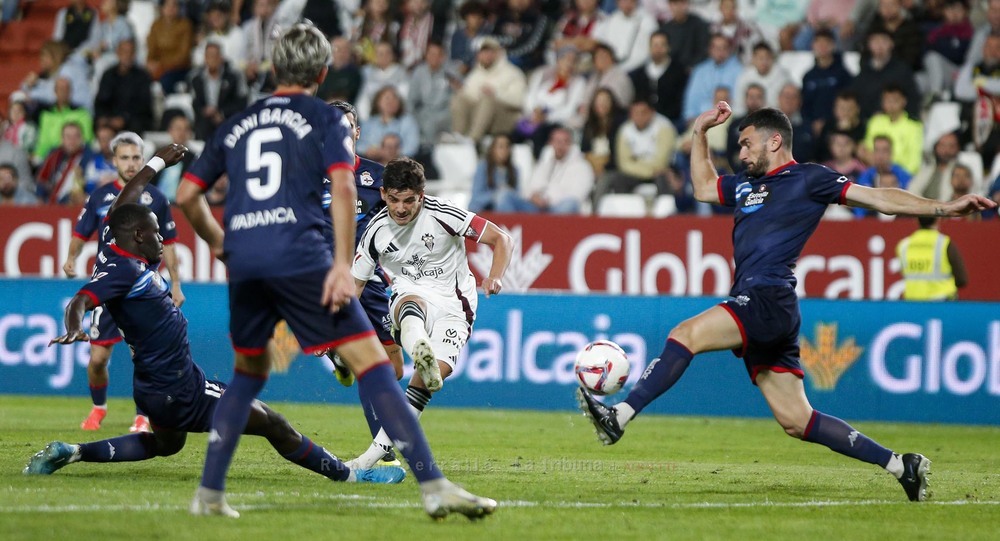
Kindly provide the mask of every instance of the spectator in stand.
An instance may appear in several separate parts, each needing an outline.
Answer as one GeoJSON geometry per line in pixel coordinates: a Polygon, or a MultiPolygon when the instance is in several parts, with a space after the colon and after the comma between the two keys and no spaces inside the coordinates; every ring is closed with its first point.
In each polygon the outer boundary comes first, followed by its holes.
{"type": "Polygon", "coordinates": [[[58,147],[64,138],[63,127],[68,123],[75,123],[80,129],[83,143],[89,143],[93,138],[93,118],[90,112],[81,107],[76,107],[71,104],[70,97],[73,93],[72,87],[73,83],[69,79],[60,78],[55,81],[55,91],[56,101],[52,106],[42,110],[39,115],[39,122],[38,139],[34,151],[34,160],[36,164],[45,159],[54,148],[58,147]]]}
{"type": "Polygon", "coordinates": [[[831,159],[822,164],[845,176],[851,182],[855,182],[864,173],[867,168],[856,156],[857,143],[849,133],[838,131],[831,131],[827,143],[828,151],[831,159]]]}
{"type": "Polygon", "coordinates": [[[398,43],[399,28],[400,26],[395,13],[389,0],[365,0],[361,18],[352,35],[352,41],[358,49],[361,66],[377,62],[377,44],[386,43],[394,50],[398,43]]]}
{"type": "Polygon", "coordinates": [[[637,0],[617,0],[618,9],[605,18],[594,31],[593,36],[594,40],[608,44],[614,52],[614,56],[623,70],[627,72],[639,67],[647,61],[649,56],[648,46],[650,37],[657,29],[657,23],[651,16],[642,10],[637,8],[637,0]]]}
{"type": "Polygon", "coordinates": [[[761,84],[752,83],[745,88],[743,101],[745,105],[745,111],[744,115],[732,118],[727,128],[726,153],[729,169],[735,172],[742,171],[746,166],[739,157],[741,148],[739,141],[741,131],[739,127],[747,115],[767,105],[767,91],[761,84]]]}
{"type": "MultiPolygon", "coordinates": [[[[893,162],[893,143],[889,137],[879,135],[874,138],[874,149],[872,153],[872,166],[859,176],[856,183],[860,185],[881,188],[895,188],[906,189],[912,176],[901,166],[893,162]]],[[[852,210],[856,217],[874,216],[876,211],[857,207],[852,210]]]]}
{"type": "Polygon", "coordinates": [[[410,79],[408,103],[420,132],[420,150],[416,155],[421,163],[428,162],[432,148],[440,135],[450,129],[451,119],[449,108],[453,90],[460,88],[460,76],[445,65],[446,55],[442,43],[432,41],[428,46],[424,62],[415,67],[410,79]]]}
{"type": "Polygon", "coordinates": [[[430,10],[430,4],[428,0],[405,0],[405,15],[401,24],[399,34],[400,63],[408,72],[416,67],[425,57],[428,45],[431,39],[434,26],[434,18],[430,10]]]}
{"type": "Polygon", "coordinates": [[[857,0],[812,0],[809,4],[804,21],[798,25],[793,42],[794,50],[804,51],[809,50],[814,42],[817,32],[822,31],[828,32],[833,39],[836,47],[838,40],[837,35],[842,25],[849,19],[857,0]]]}
{"type": "MultiPolygon", "coordinates": [[[[274,85],[273,80],[271,58],[274,43],[280,30],[275,13],[279,0],[253,0],[253,17],[243,23],[242,29],[246,42],[246,49],[242,60],[238,65],[243,67],[244,75],[249,87],[263,93],[270,92],[274,85]]],[[[331,69],[327,76],[334,75],[334,68],[331,69]]]]}
{"type": "Polygon", "coordinates": [[[198,44],[192,52],[192,65],[198,67],[202,66],[205,57],[204,50],[208,43],[218,43],[223,56],[229,66],[242,72],[242,65],[246,49],[246,39],[241,27],[232,24],[229,14],[232,6],[228,0],[211,0],[205,10],[203,27],[199,33],[198,44]]]}
{"type": "Polygon", "coordinates": [[[762,42],[767,43],[758,26],[753,22],[741,17],[737,10],[737,0],[721,0],[719,4],[721,19],[711,24],[709,29],[711,34],[720,34],[726,36],[731,42],[736,55],[745,64],[751,64],[754,45],[762,42]]]}
{"type": "Polygon", "coordinates": [[[775,53],[766,42],[760,42],[753,47],[753,51],[751,64],[744,67],[737,79],[733,94],[735,98],[732,107],[733,115],[744,115],[746,107],[743,101],[747,87],[752,84],[757,84],[765,88],[766,106],[776,107],[779,95],[784,86],[793,82],[786,70],[775,62],[775,53]]]}
{"type": "Polygon", "coordinates": [[[185,81],[191,66],[191,55],[194,44],[194,31],[191,21],[180,14],[179,0],[162,0],[160,15],[153,23],[147,38],[147,55],[146,66],[154,80],[159,81],[164,93],[169,94],[178,91],[177,84],[185,81]]]}
{"type": "Polygon", "coordinates": [[[152,80],[150,74],[143,68],[135,64],[135,45],[133,40],[123,40],[118,45],[117,51],[118,63],[106,71],[101,79],[94,106],[97,122],[107,122],[116,131],[130,131],[140,133],[153,128],[153,101],[151,91],[152,80]]]}
{"type": "Polygon", "coordinates": [[[908,186],[908,191],[916,195],[941,201],[948,201],[952,199],[951,187],[949,183],[953,171],[958,162],[958,158],[961,148],[958,134],[954,132],[944,133],[935,143],[931,156],[924,160],[908,186]]]}
{"type": "Polygon", "coordinates": [[[497,212],[520,212],[562,214],[578,214],[594,187],[594,172],[579,150],[573,144],[573,134],[567,127],[557,126],[550,131],[550,139],[532,173],[527,186],[529,195],[527,199],[521,197],[516,190],[505,190],[497,206],[497,212]]]}
{"type": "Polygon", "coordinates": [[[375,45],[375,62],[362,66],[362,86],[357,100],[356,107],[362,120],[367,120],[373,105],[374,96],[384,87],[388,85],[395,86],[399,95],[404,96],[408,94],[409,86],[408,76],[405,69],[397,62],[395,52],[392,46],[386,42],[382,42],[375,45]]]}
{"type": "Polygon", "coordinates": [[[657,112],[670,120],[676,128],[683,127],[682,106],[684,91],[687,85],[688,68],[670,56],[670,44],[666,33],[657,30],[650,38],[649,46],[650,56],[647,62],[629,73],[635,92],[635,99],[651,103],[657,112]]]}
{"type": "MultiPolygon", "coordinates": [[[[952,193],[950,201],[975,192],[975,182],[972,170],[969,166],[962,163],[958,163],[953,167],[950,183],[952,193]]],[[[975,214],[967,217],[967,219],[977,220],[980,218],[979,214],[975,214]]]]}
{"type": "Polygon", "coordinates": [[[516,192],[518,188],[518,172],[512,161],[512,142],[508,136],[501,134],[492,138],[483,158],[479,161],[473,178],[471,196],[468,210],[477,213],[497,210],[501,200],[507,197],[506,192],[516,192]]]}
{"type": "MultiPolygon", "coordinates": [[[[342,14],[349,17],[348,6],[353,3],[355,11],[359,4],[357,0],[348,1],[336,0],[285,0],[280,2],[276,14],[282,28],[287,28],[300,21],[308,20],[329,39],[348,34],[350,29],[341,20],[342,14]]],[[[238,25],[238,19],[233,23],[238,25]]]]}
{"type": "Polygon", "coordinates": [[[600,88],[596,93],[591,101],[585,123],[582,130],[581,147],[584,156],[594,169],[595,177],[600,178],[605,172],[616,168],[615,152],[617,132],[627,118],[626,110],[617,103],[611,91],[605,88],[600,88]]]}
{"type": "Polygon", "coordinates": [[[65,44],[72,53],[85,51],[92,45],[96,38],[99,19],[97,11],[88,5],[86,0],[71,0],[69,6],[60,9],[56,15],[52,39],[65,44]]]}
{"type": "Polygon", "coordinates": [[[665,180],[669,161],[676,149],[677,133],[672,124],[665,118],[657,114],[648,102],[636,101],[630,107],[628,120],[619,128],[615,142],[616,167],[607,173],[600,179],[594,195],[595,204],[605,193],[631,193],[638,186],[644,184],[655,184],[659,193],[663,194],[671,192],[665,180]]]}
{"type": "Polygon", "coordinates": [[[955,94],[957,99],[968,102],[976,100],[978,95],[982,94],[984,99],[990,99],[993,105],[993,118],[991,123],[988,118],[981,120],[973,113],[972,120],[974,140],[985,164],[992,164],[1000,150],[1000,130],[995,127],[1000,114],[1000,33],[989,35],[983,45],[983,53],[980,61],[973,65],[966,64],[959,73],[955,85],[955,94]],[[990,128],[987,134],[980,127],[980,121],[986,122],[990,128]]]}
{"type": "Polygon", "coordinates": [[[451,100],[452,130],[455,134],[472,139],[477,144],[485,135],[506,134],[511,132],[516,124],[525,99],[526,85],[524,73],[506,59],[505,51],[493,37],[483,37],[478,44],[477,65],[469,72],[460,89],[451,100]]]}
{"type": "MultiPolygon", "coordinates": [[[[919,26],[909,14],[903,5],[901,0],[878,0],[877,12],[871,24],[866,31],[869,36],[875,31],[889,36],[893,44],[893,53],[895,57],[901,59],[914,73],[922,69],[923,35],[919,26]]],[[[866,63],[874,53],[871,49],[870,44],[862,50],[862,63],[866,63]]]]}
{"type": "MultiPolygon", "coordinates": [[[[835,131],[846,133],[859,145],[866,135],[866,124],[860,120],[860,107],[857,96],[851,89],[840,91],[834,101],[833,114],[824,124],[819,137],[820,142],[828,139],[830,134],[835,131]]],[[[824,161],[830,158],[825,146],[820,145],[817,156],[817,161],[824,161]]]]}
{"type": "Polygon", "coordinates": [[[549,133],[554,127],[566,125],[574,120],[583,102],[586,85],[586,80],[575,72],[578,55],[573,47],[565,47],[558,52],[557,64],[535,70],[529,79],[521,116],[512,133],[512,139],[514,143],[531,142],[536,159],[549,141],[549,133]]]}
{"type": "Polygon", "coordinates": [[[28,98],[30,111],[36,111],[40,108],[50,106],[56,102],[56,80],[65,79],[71,82],[72,93],[69,98],[69,103],[75,107],[90,108],[91,100],[89,68],[81,56],[71,55],[68,46],[61,42],[49,40],[42,45],[39,54],[39,71],[29,73],[22,83],[21,88],[28,98]]]}
{"type": "Polygon", "coordinates": [[[316,96],[325,101],[330,102],[339,100],[351,103],[356,102],[362,86],[363,80],[361,69],[356,63],[354,55],[354,48],[348,39],[343,37],[336,37],[331,40],[332,52],[332,63],[329,68],[327,76],[318,88],[316,96]]]}
{"type": "Polygon", "coordinates": [[[985,23],[976,27],[963,66],[973,66],[979,63],[982,59],[983,47],[988,36],[992,34],[1000,34],[1000,0],[987,0],[986,4],[985,23]]]}
{"type": "Polygon", "coordinates": [[[17,171],[17,176],[20,183],[21,189],[33,194],[37,193],[35,180],[32,174],[31,165],[28,158],[28,154],[5,139],[0,138],[0,163],[8,163],[13,165],[17,171]]]}
{"type": "Polygon", "coordinates": [[[835,36],[831,30],[822,28],[814,32],[812,47],[814,58],[814,66],[804,74],[802,82],[803,120],[815,136],[819,137],[827,120],[831,115],[836,97],[840,91],[848,87],[853,82],[853,77],[844,65],[841,53],[837,51],[835,36]]]}
{"type": "Polygon", "coordinates": [[[87,58],[91,61],[93,68],[93,79],[97,87],[104,72],[118,61],[117,54],[118,44],[125,40],[134,40],[134,31],[126,16],[132,0],[102,0],[100,5],[101,19],[96,29],[95,38],[85,53],[87,58]]]}
{"type": "MultiPolygon", "coordinates": [[[[161,171],[155,179],[156,185],[171,204],[176,201],[177,188],[183,175],[190,167],[197,157],[195,153],[189,150],[184,155],[179,162],[161,171]]],[[[193,136],[190,119],[183,113],[178,111],[169,115],[166,124],[168,133],[172,143],[183,145],[190,149],[189,143],[193,136]]]]}
{"type": "Polygon", "coordinates": [[[450,42],[450,63],[454,64],[462,75],[466,75],[476,62],[476,51],[474,46],[475,40],[490,33],[492,26],[488,23],[486,7],[478,0],[466,0],[461,6],[458,13],[462,23],[452,34],[450,42]]]}
{"type": "Polygon", "coordinates": [[[711,109],[715,103],[712,99],[715,90],[720,87],[726,88],[731,95],[743,67],[737,58],[732,54],[730,41],[722,35],[713,35],[710,41],[708,58],[693,68],[684,96],[683,115],[685,123],[691,123],[701,112],[711,109]]]}
{"type": "Polygon", "coordinates": [[[17,169],[13,164],[5,162],[0,162],[0,206],[26,206],[39,204],[34,194],[26,190],[21,186],[17,169]]]}
{"type": "Polygon", "coordinates": [[[229,116],[247,107],[247,88],[241,72],[232,68],[223,57],[221,45],[210,41],[204,48],[203,66],[192,71],[189,83],[193,97],[192,104],[196,113],[195,118],[194,131],[197,138],[204,141],[210,140],[216,129],[229,116]]]}
{"type": "Polygon", "coordinates": [[[867,35],[867,48],[870,56],[862,59],[860,71],[850,87],[858,97],[858,102],[861,107],[861,118],[865,121],[878,111],[882,90],[887,84],[892,83],[906,90],[907,112],[911,118],[919,118],[921,99],[913,71],[904,61],[896,57],[893,51],[894,46],[890,35],[885,30],[874,30],[867,35]]]}
{"type": "Polygon", "coordinates": [[[588,77],[578,114],[575,119],[566,122],[573,128],[579,128],[586,119],[587,106],[591,101],[597,90],[603,88],[610,90],[615,98],[617,105],[624,108],[631,104],[634,98],[634,89],[633,84],[628,74],[621,66],[616,63],[614,51],[606,44],[599,42],[595,45],[592,53],[593,63],[593,70],[588,77]]]}
{"type": "Polygon", "coordinates": [[[794,49],[794,39],[799,27],[806,19],[807,10],[811,0],[756,0],[755,16],[764,37],[769,43],[777,45],[777,50],[786,51],[794,49]]]}
{"type": "Polygon", "coordinates": [[[24,94],[17,96],[12,94],[9,98],[7,119],[0,124],[0,130],[2,130],[2,138],[25,153],[25,155],[30,155],[34,148],[38,137],[37,125],[28,118],[24,94]]]}
{"type": "Polygon", "coordinates": [[[510,62],[526,72],[530,72],[544,63],[544,55],[549,19],[539,11],[532,0],[506,0],[505,6],[496,16],[493,28],[494,36],[507,53],[507,57],[510,62]]]}
{"type": "Polygon", "coordinates": [[[113,154],[110,144],[117,132],[105,121],[98,124],[95,134],[95,140],[92,146],[93,156],[84,171],[85,186],[91,187],[90,191],[110,182],[114,182],[118,177],[117,170],[113,162],[113,154]]]}
{"type": "Polygon", "coordinates": [[[801,113],[801,92],[798,86],[792,83],[787,83],[780,89],[776,107],[783,112],[790,119],[793,130],[792,152],[795,160],[801,163],[814,161],[815,145],[815,135],[804,122],[801,113]]]}
{"type": "Polygon", "coordinates": [[[888,137],[892,142],[893,153],[892,160],[900,165],[910,174],[915,174],[920,167],[923,145],[923,124],[918,120],[911,119],[906,112],[906,97],[903,89],[896,85],[889,84],[883,87],[882,96],[882,112],[871,117],[867,123],[865,140],[861,152],[863,160],[872,149],[875,136],[880,135],[888,137]]]}
{"type": "Polygon", "coordinates": [[[688,0],[670,0],[669,4],[672,18],[660,26],[660,30],[666,34],[668,38],[673,59],[677,60],[689,70],[691,70],[705,60],[710,47],[711,34],[707,23],[697,15],[690,13],[688,0]]]}
{"type": "Polygon", "coordinates": [[[572,0],[571,5],[574,7],[567,12],[555,24],[549,46],[550,57],[547,62],[552,63],[556,52],[565,47],[570,46],[582,52],[587,53],[591,51],[596,43],[594,37],[596,30],[606,17],[598,8],[598,0],[572,0]]]}
{"type": "Polygon", "coordinates": [[[416,155],[419,149],[420,137],[420,131],[417,123],[411,115],[407,114],[402,98],[394,86],[388,85],[376,92],[373,101],[371,115],[364,125],[357,143],[358,153],[372,160],[382,163],[387,163],[393,158],[385,154],[384,140],[388,134],[396,134],[400,140],[400,145],[396,153],[403,156],[412,157],[416,155]]]}
{"type": "Polygon", "coordinates": [[[395,133],[386,133],[382,138],[377,155],[381,157],[377,161],[384,166],[393,160],[402,156],[403,143],[401,137],[395,133]]]}
{"type": "Polygon", "coordinates": [[[929,32],[926,39],[927,51],[924,56],[924,64],[927,76],[927,85],[926,92],[928,96],[949,97],[954,80],[967,55],[974,30],[968,16],[968,9],[964,0],[946,0],[943,8],[944,22],[929,32]],[[947,90],[948,96],[943,95],[947,90]]]}
{"type": "Polygon", "coordinates": [[[78,207],[84,203],[87,195],[85,183],[84,171],[93,157],[93,153],[85,143],[81,124],[71,121],[62,126],[60,145],[51,150],[39,169],[36,179],[36,187],[37,193],[42,201],[49,204],[57,204],[78,207]]]}

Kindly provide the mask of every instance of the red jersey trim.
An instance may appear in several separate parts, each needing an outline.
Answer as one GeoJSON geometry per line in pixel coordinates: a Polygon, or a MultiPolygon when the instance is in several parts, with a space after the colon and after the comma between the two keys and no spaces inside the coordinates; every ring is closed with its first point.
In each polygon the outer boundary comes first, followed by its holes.
{"type": "Polygon", "coordinates": [[[734,349],[733,351],[736,356],[741,358],[746,354],[747,348],[747,336],[744,325],[734,310],[725,303],[720,303],[720,306],[727,311],[736,323],[738,327],[741,337],[742,345],[739,350],[734,349]]]}
{"type": "Polygon", "coordinates": [[[811,415],[810,419],[803,433],[802,439],[807,440],[812,430],[818,415],[818,411],[814,410],[811,415]]]}
{"type": "Polygon", "coordinates": [[[93,345],[105,347],[109,347],[122,341],[122,337],[116,337],[118,338],[113,338],[105,340],[90,340],[90,343],[93,345]]]}
{"type": "Polygon", "coordinates": [[[82,289],[77,293],[88,297],[91,299],[95,306],[100,306],[102,303],[98,297],[92,291],[82,289]]]}
{"type": "Polygon", "coordinates": [[[115,180],[113,184],[114,184],[115,188],[120,191],[123,190],[125,185],[121,182],[120,178],[115,180]]]}
{"type": "Polygon", "coordinates": [[[725,204],[724,193],[722,189],[722,175],[717,176],[717,190],[720,204],[725,204]]]}
{"type": "Polygon", "coordinates": [[[845,183],[845,184],[841,191],[839,198],[838,204],[843,205],[847,205],[847,192],[849,188],[853,183],[849,181],[845,183]]]}
{"type": "Polygon", "coordinates": [[[75,231],[73,231],[72,236],[76,238],[78,238],[85,241],[89,240],[89,235],[85,236],[75,231]]]}
{"type": "MultiPolygon", "coordinates": [[[[756,376],[762,371],[766,370],[777,373],[792,373],[800,379],[804,379],[804,374],[803,370],[780,366],[760,365],[756,365],[752,367],[751,379],[755,386],[756,384],[756,376]]],[[[812,421],[810,420],[810,425],[812,421]]]]}
{"type": "Polygon", "coordinates": [[[208,183],[199,177],[194,174],[190,172],[184,172],[183,179],[191,182],[197,185],[202,189],[207,189],[208,183]]]}
{"type": "Polygon", "coordinates": [[[116,253],[123,256],[139,260],[147,265],[150,265],[149,261],[139,255],[133,254],[121,248],[116,244],[109,244],[109,247],[116,253]]]}
{"type": "Polygon", "coordinates": [[[797,163],[794,159],[766,173],[765,176],[771,176],[788,167],[797,163]]]}
{"type": "Polygon", "coordinates": [[[334,171],[343,169],[349,171],[353,173],[356,169],[356,165],[349,164],[345,162],[339,162],[330,166],[327,170],[327,174],[331,176],[334,171]]]}
{"type": "Polygon", "coordinates": [[[384,365],[391,365],[391,362],[387,359],[380,361],[371,366],[364,370],[360,373],[356,374],[356,379],[360,380],[363,377],[372,370],[384,365]]]}
{"type": "Polygon", "coordinates": [[[162,241],[162,244],[165,245],[169,245],[178,242],[176,238],[172,238],[174,239],[167,239],[162,241]]]}
{"type": "Polygon", "coordinates": [[[375,330],[370,330],[341,338],[324,344],[303,347],[303,352],[310,355],[315,353],[333,349],[347,343],[367,338],[371,336],[375,336],[375,330]]]}

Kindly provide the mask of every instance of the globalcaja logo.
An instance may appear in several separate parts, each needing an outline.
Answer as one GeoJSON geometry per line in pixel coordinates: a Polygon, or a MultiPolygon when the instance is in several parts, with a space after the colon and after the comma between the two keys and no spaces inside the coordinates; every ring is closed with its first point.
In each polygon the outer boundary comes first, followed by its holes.
{"type": "Polygon", "coordinates": [[[825,324],[821,322],[816,324],[813,343],[806,336],[801,337],[800,353],[803,364],[811,379],[815,388],[819,390],[834,390],[839,379],[857,360],[863,352],[863,348],[857,345],[854,337],[850,337],[842,343],[838,343],[838,323],[825,324]]]}
{"type": "MultiPolygon", "coordinates": [[[[553,260],[553,256],[544,252],[542,243],[536,242],[526,249],[523,242],[521,226],[515,226],[509,230],[513,242],[513,251],[510,263],[504,279],[504,285],[505,291],[521,292],[527,291],[553,260]]],[[[492,265],[492,249],[482,244],[478,244],[477,251],[469,254],[469,264],[485,277],[489,272],[492,265]]]]}

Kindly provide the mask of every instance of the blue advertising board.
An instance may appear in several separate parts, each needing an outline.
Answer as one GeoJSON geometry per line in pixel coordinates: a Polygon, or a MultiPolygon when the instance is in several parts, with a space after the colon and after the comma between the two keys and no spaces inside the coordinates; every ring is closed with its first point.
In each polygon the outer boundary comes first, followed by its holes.
{"type": "MultiPolygon", "coordinates": [[[[802,303],[802,355],[806,373],[806,390],[815,408],[848,419],[987,424],[1000,425],[1000,303],[917,303],[805,299],[802,303]]],[[[455,373],[433,402],[437,406],[564,410],[575,408],[573,362],[576,351],[594,339],[613,339],[630,354],[632,382],[659,352],[671,326],[711,306],[720,299],[704,298],[506,294],[480,300],[477,323],[455,373]]],[[[0,393],[86,395],[87,344],[47,347],[48,340],[62,332],[62,310],[81,283],[80,280],[0,280],[0,393]]],[[[679,383],[645,411],[691,415],[769,416],[766,404],[750,382],[741,361],[727,351],[699,355],[679,383]]],[[[300,354],[291,335],[277,332],[275,349],[284,360],[279,361],[262,397],[266,400],[357,404],[356,390],[343,388],[332,378],[328,361],[300,354]]],[[[211,378],[229,381],[233,356],[228,337],[228,296],[224,285],[194,284],[185,286],[191,345],[196,360],[211,378]]],[[[127,347],[115,348],[109,390],[112,396],[130,396],[131,369],[127,347]]]]}

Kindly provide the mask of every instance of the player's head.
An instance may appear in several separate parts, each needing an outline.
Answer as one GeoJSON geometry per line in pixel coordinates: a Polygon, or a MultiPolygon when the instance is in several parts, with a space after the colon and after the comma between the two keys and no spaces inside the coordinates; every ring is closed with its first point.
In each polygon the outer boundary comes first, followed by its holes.
{"type": "Polygon", "coordinates": [[[110,214],[108,224],[117,245],[125,251],[142,257],[155,266],[162,258],[163,246],[158,224],[155,214],[147,207],[134,203],[127,203],[120,206],[110,214]]]}
{"type": "Polygon", "coordinates": [[[411,222],[419,212],[422,204],[425,186],[425,179],[423,166],[418,162],[406,157],[401,157],[392,160],[387,164],[383,173],[383,186],[381,190],[381,195],[386,204],[390,217],[399,225],[405,225],[411,222]]]}
{"type": "Polygon", "coordinates": [[[121,132],[111,140],[110,147],[113,156],[112,161],[122,182],[127,183],[143,166],[142,156],[143,142],[141,138],[134,132],[121,132]]]}
{"type": "Polygon", "coordinates": [[[929,229],[934,227],[938,224],[939,218],[932,216],[922,216],[917,218],[919,225],[920,229],[929,229]]]}
{"type": "Polygon", "coordinates": [[[757,177],[765,175],[768,171],[789,161],[792,149],[792,127],[789,118],[782,112],[776,108],[765,107],[748,114],[738,126],[740,151],[740,159],[747,167],[746,171],[748,176],[757,177]]]}
{"type": "Polygon", "coordinates": [[[340,110],[350,123],[352,127],[353,138],[355,143],[359,140],[361,131],[358,113],[354,105],[346,101],[340,100],[336,100],[331,102],[330,101],[330,106],[334,107],[340,110]]]}
{"type": "Polygon", "coordinates": [[[272,55],[273,67],[277,84],[284,86],[297,86],[305,88],[317,87],[325,76],[332,52],[329,41],[316,27],[305,23],[297,23],[284,32],[275,44],[272,55]]]}

